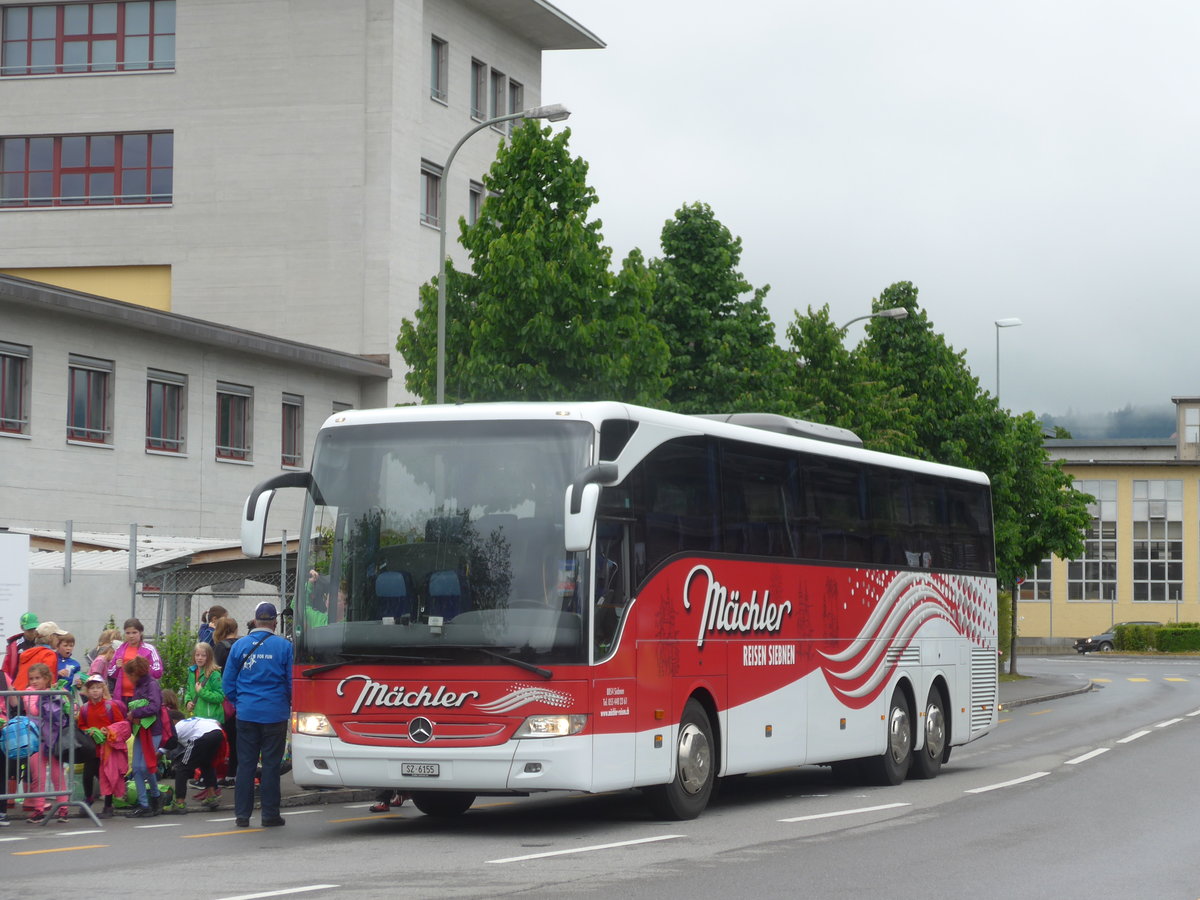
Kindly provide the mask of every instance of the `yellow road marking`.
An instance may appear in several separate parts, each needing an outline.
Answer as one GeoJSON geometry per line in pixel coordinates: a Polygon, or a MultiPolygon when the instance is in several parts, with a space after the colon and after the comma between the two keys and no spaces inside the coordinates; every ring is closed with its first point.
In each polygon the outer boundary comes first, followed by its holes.
{"type": "Polygon", "coordinates": [[[1143,677],[1131,677],[1126,680],[1134,683],[1147,683],[1150,679],[1143,677]]]}
{"type": "Polygon", "coordinates": [[[998,720],[998,724],[1001,724],[1006,723],[1011,721],[1011,718],[1004,718],[998,720]]]}
{"type": "Polygon", "coordinates": [[[200,838],[258,832],[264,830],[263,828],[246,828],[236,830],[210,833],[187,835],[181,835],[182,838],[200,838]]]}
{"type": "Polygon", "coordinates": [[[1183,682],[1187,683],[1188,679],[1180,677],[1167,677],[1163,680],[1170,682],[1183,682]]]}
{"type": "Polygon", "coordinates": [[[1093,683],[1111,683],[1111,679],[1105,678],[1093,678],[1089,680],[1093,683]]]}
{"type": "Polygon", "coordinates": [[[11,855],[36,855],[49,853],[66,852],[80,850],[106,848],[110,845],[104,845],[98,844],[96,845],[85,845],[79,846],[23,851],[14,851],[11,855]]]}
{"type": "Polygon", "coordinates": [[[1033,716],[1041,715],[1046,714],[1053,711],[1050,709],[1044,709],[1046,710],[1041,710],[1029,713],[1028,715],[1033,716]]]}

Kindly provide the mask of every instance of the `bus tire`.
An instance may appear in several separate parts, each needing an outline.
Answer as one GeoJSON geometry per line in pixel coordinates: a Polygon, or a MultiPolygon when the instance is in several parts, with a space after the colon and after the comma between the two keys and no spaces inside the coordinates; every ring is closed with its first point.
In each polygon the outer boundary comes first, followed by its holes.
{"type": "Polygon", "coordinates": [[[645,793],[650,809],[657,818],[672,820],[694,819],[705,809],[712,794],[715,780],[715,758],[712,726],[702,705],[694,699],[690,699],[685,706],[677,732],[675,776],[670,783],[646,788],[645,793]]]}
{"type": "Polygon", "coordinates": [[[887,731],[885,749],[881,755],[865,760],[864,771],[871,782],[880,785],[900,785],[909,772],[913,757],[912,750],[913,743],[912,714],[907,698],[899,686],[892,695],[886,719],[887,731]]]}
{"type": "Polygon", "coordinates": [[[931,779],[938,775],[946,754],[948,736],[948,722],[946,716],[946,706],[941,689],[935,685],[930,688],[923,719],[924,747],[914,753],[910,776],[919,779],[931,779]]]}
{"type": "Polygon", "coordinates": [[[415,807],[424,814],[433,817],[446,818],[461,815],[470,808],[476,798],[475,794],[469,793],[445,791],[447,792],[414,792],[411,797],[415,807]]]}

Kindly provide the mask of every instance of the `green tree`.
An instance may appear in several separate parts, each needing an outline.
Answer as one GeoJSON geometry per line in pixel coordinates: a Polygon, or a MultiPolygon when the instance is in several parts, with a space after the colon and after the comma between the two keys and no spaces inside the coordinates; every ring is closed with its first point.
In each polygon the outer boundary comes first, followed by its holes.
{"type": "MultiPolygon", "coordinates": [[[[807,317],[797,313],[787,330],[790,350],[796,363],[791,390],[792,416],[846,428],[857,434],[868,448],[902,455],[919,456],[912,408],[916,398],[904,394],[902,387],[888,383],[887,374],[880,363],[857,348],[851,350],[844,347],[845,330],[832,324],[827,304],[817,311],[809,307],[807,317]]],[[[871,320],[867,329],[903,327],[901,322],[871,320]]]]}
{"type": "MultiPolygon", "coordinates": [[[[667,345],[646,315],[652,281],[636,250],[615,274],[610,270],[611,250],[602,244],[599,221],[587,218],[597,196],[586,183],[587,163],[568,154],[569,129],[555,135],[531,122],[514,131],[510,144],[502,146],[485,182],[490,194],[473,227],[460,220],[460,241],[470,254],[470,274],[447,267],[446,392],[448,401],[579,399],[614,398],[653,405],[661,399],[667,360],[667,345]]],[[[410,368],[405,387],[428,403],[436,395],[436,285],[423,285],[414,322],[404,320],[396,345],[410,368]]]]}
{"type": "MultiPolygon", "coordinates": [[[[928,460],[979,469],[991,478],[996,539],[998,579],[1007,586],[1051,554],[1074,559],[1083,553],[1083,532],[1091,520],[1086,506],[1091,498],[1071,488],[1071,478],[1049,458],[1040,425],[1031,413],[1011,417],[980,385],[967,366],[963,353],[953,351],[942,335],[934,332],[925,312],[917,306],[917,290],[910,282],[899,282],[883,291],[873,308],[904,306],[910,315],[897,328],[873,328],[861,349],[883,370],[885,381],[918,400],[911,408],[919,455],[928,460]]],[[[1010,672],[1015,673],[1015,660],[1010,650],[1010,672]]],[[[1018,620],[1014,601],[1013,622],[1018,620]]]]}
{"type": "Polygon", "coordinates": [[[763,302],[769,287],[753,289],[738,270],[742,244],[714,215],[707,203],[684,205],[664,225],[661,236],[662,256],[649,264],[655,278],[652,315],[670,350],[668,402],[674,410],[690,413],[761,411],[782,412],[788,410],[786,369],[791,359],[775,343],[775,330],[763,302]]]}
{"type": "Polygon", "coordinates": [[[163,673],[160,683],[162,688],[173,690],[181,697],[187,682],[188,669],[193,663],[193,653],[196,642],[196,636],[187,619],[182,617],[176,619],[167,635],[160,635],[156,641],[155,645],[163,664],[163,673]]]}

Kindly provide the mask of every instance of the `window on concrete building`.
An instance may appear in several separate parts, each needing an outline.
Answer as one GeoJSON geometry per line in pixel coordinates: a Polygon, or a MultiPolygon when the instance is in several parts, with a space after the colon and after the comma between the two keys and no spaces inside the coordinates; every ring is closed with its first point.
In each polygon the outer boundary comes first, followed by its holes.
{"type": "Polygon", "coordinates": [[[431,39],[431,98],[443,103],[448,100],[448,42],[433,35],[431,39]]]}
{"type": "Polygon", "coordinates": [[[472,59],[471,67],[470,113],[472,118],[481,121],[487,117],[486,113],[488,96],[488,65],[476,59],[472,59]]]}
{"type": "Polygon", "coordinates": [[[99,444],[111,444],[113,439],[112,426],[112,397],[114,361],[72,354],[69,357],[67,440],[99,444]]]}
{"type": "Polygon", "coordinates": [[[1075,480],[1075,489],[1096,499],[1088,506],[1092,519],[1085,536],[1085,546],[1083,558],[1068,561],[1068,599],[1115,601],[1117,586],[1117,482],[1113,480],[1075,480]]]}
{"type": "Polygon", "coordinates": [[[1184,442],[1190,444],[1195,444],[1200,443],[1200,407],[1189,407],[1184,410],[1184,442]]]}
{"type": "Polygon", "coordinates": [[[282,400],[282,419],[281,466],[291,468],[303,467],[303,418],[304,404],[303,397],[295,394],[284,393],[282,400]]]}
{"type": "Polygon", "coordinates": [[[1046,559],[1041,562],[1028,574],[1018,588],[1018,598],[1020,602],[1048,602],[1052,599],[1051,594],[1051,559],[1046,559]]]}
{"type": "Polygon", "coordinates": [[[143,0],[139,2],[111,2],[8,6],[3,9],[3,43],[0,49],[0,76],[47,75],[121,71],[173,69],[175,65],[175,0],[143,0]]]}
{"type": "MultiPolygon", "coordinates": [[[[524,110],[524,102],[523,85],[515,81],[510,79],[508,83],[508,113],[516,113],[524,110]]],[[[509,122],[510,132],[516,128],[523,124],[523,120],[518,119],[509,122]]]]}
{"type": "Polygon", "coordinates": [[[439,191],[442,175],[442,167],[423,159],[421,165],[421,222],[434,227],[439,227],[439,191]]]}
{"type": "Polygon", "coordinates": [[[474,225],[479,220],[484,199],[484,187],[480,182],[471,181],[469,184],[468,208],[467,219],[468,225],[474,225]]]}
{"type": "MultiPolygon", "coordinates": [[[[493,69],[490,74],[490,94],[489,117],[493,118],[505,115],[506,93],[507,78],[503,73],[493,69]]],[[[503,124],[492,127],[503,128],[503,124]]]]}
{"type": "Polygon", "coordinates": [[[252,438],[253,388],[224,382],[217,382],[217,398],[216,459],[221,460],[249,461],[252,457],[252,438]]]}
{"type": "Polygon", "coordinates": [[[0,433],[13,434],[29,434],[29,403],[31,347],[0,341],[0,433]]]}
{"type": "Polygon", "coordinates": [[[183,454],[186,449],[185,439],[187,375],[152,369],[147,370],[147,399],[146,450],[183,454]]]}
{"type": "Polygon", "coordinates": [[[1138,601],[1177,601],[1182,599],[1183,561],[1182,480],[1133,480],[1133,600],[1138,601]]]}
{"type": "Polygon", "coordinates": [[[151,133],[79,135],[28,137],[0,137],[0,208],[20,208],[48,206],[121,205],[171,203],[173,187],[173,133],[151,133]]]}

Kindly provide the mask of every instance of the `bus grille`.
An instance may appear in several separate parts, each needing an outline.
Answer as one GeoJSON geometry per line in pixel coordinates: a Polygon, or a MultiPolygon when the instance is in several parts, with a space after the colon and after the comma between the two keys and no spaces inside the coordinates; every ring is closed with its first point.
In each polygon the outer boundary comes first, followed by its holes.
{"type": "Polygon", "coordinates": [[[994,649],[972,648],[971,653],[971,712],[970,725],[972,734],[991,726],[995,722],[998,686],[997,657],[994,649]]]}

